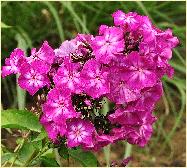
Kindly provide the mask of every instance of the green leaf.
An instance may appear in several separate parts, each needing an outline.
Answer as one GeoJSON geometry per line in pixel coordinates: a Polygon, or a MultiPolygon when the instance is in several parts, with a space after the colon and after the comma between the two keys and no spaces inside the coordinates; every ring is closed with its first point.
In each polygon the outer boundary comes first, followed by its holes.
{"type": "Polygon", "coordinates": [[[1,164],[4,164],[7,160],[8,162],[11,158],[15,157],[15,154],[14,153],[6,153],[2,155],[1,158],[1,164]]]}
{"type": "Polygon", "coordinates": [[[16,141],[17,144],[22,144],[24,140],[24,138],[20,137],[21,138],[17,138],[16,141]]]}
{"type": "Polygon", "coordinates": [[[40,141],[47,137],[47,134],[44,128],[43,127],[40,133],[36,138],[31,141],[33,142],[40,141]]]}
{"type": "Polygon", "coordinates": [[[39,151],[42,149],[42,141],[40,140],[41,141],[32,142],[33,145],[36,150],[39,151]]]}
{"type": "Polygon", "coordinates": [[[43,166],[46,167],[59,167],[59,166],[54,158],[50,158],[45,156],[42,156],[41,159],[42,163],[41,164],[42,168],[43,166]]]}
{"type": "Polygon", "coordinates": [[[21,149],[20,150],[18,155],[18,159],[23,163],[24,163],[24,166],[26,166],[30,161],[33,157],[35,153],[35,149],[36,150],[32,143],[25,143],[21,149]]]}
{"type": "Polygon", "coordinates": [[[41,166],[52,167],[59,167],[59,166],[56,160],[55,161],[55,157],[54,154],[53,149],[50,149],[48,150],[44,153],[41,155],[40,159],[42,162],[41,166]]]}
{"type": "Polygon", "coordinates": [[[9,26],[7,25],[3,22],[1,22],[1,28],[11,28],[13,26],[9,26]]]}
{"type": "Polygon", "coordinates": [[[83,165],[81,166],[88,167],[97,167],[97,160],[94,154],[90,152],[85,152],[80,149],[75,149],[77,150],[72,149],[68,149],[70,150],[68,151],[70,156],[81,163],[83,165]]]}
{"type": "Polygon", "coordinates": [[[13,109],[9,110],[3,110],[1,116],[1,126],[4,128],[13,128],[28,129],[33,131],[40,132],[42,127],[38,120],[37,116],[36,116],[32,113],[26,110],[22,110],[13,109]]]}
{"type": "Polygon", "coordinates": [[[59,155],[65,159],[68,159],[69,157],[69,155],[67,147],[63,144],[63,146],[62,144],[58,150],[59,154],[59,155]]]}

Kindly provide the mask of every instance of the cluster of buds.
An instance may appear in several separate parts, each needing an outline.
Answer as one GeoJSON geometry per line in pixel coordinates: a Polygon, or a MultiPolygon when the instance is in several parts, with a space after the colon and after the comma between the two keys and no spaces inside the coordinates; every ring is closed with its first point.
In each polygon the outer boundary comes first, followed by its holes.
{"type": "Polygon", "coordinates": [[[5,61],[5,66],[2,67],[2,76],[4,77],[13,73],[19,74],[18,83],[21,88],[27,90],[32,96],[42,89],[45,91],[42,97],[42,103],[37,104],[41,107],[42,113],[39,120],[46,130],[50,139],[55,143],[60,143],[60,139],[64,139],[69,148],[80,146],[85,150],[92,150],[96,151],[107,145],[121,140],[125,140],[130,143],[138,145],[142,147],[146,145],[153,131],[152,124],[156,121],[156,117],[152,114],[155,104],[160,98],[163,92],[161,79],[165,74],[172,78],[174,71],[168,62],[172,56],[172,50],[179,42],[177,38],[172,35],[172,31],[168,29],[164,31],[154,27],[147,16],[142,16],[132,12],[126,14],[119,10],[112,14],[114,21],[114,26],[101,25],[99,28],[99,33],[95,36],[88,34],[78,34],[74,39],[64,41],[59,48],[53,50],[46,40],[38,51],[35,48],[31,50],[31,55],[26,57],[23,50],[16,48],[5,61]],[[103,114],[103,108],[107,104],[102,100],[107,100],[109,105],[109,111],[103,114]]]}

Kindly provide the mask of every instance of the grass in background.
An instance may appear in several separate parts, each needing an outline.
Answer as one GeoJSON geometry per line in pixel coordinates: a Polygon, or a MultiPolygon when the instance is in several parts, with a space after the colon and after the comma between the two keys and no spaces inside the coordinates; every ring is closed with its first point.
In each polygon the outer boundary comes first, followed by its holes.
{"type": "MultiPolygon", "coordinates": [[[[16,46],[22,47],[29,53],[32,46],[39,47],[45,39],[49,41],[49,42],[54,48],[59,46],[64,39],[70,39],[76,36],[77,33],[88,33],[97,34],[99,24],[104,24],[113,25],[111,14],[118,9],[122,9],[124,12],[135,11],[143,15],[147,15],[151,18],[155,25],[162,29],[171,28],[180,41],[180,46],[175,49],[173,53],[173,58],[170,63],[175,69],[175,77],[171,80],[165,77],[163,80],[165,94],[155,110],[155,115],[158,116],[158,120],[154,127],[155,132],[148,146],[142,149],[135,146],[126,148],[127,153],[131,153],[135,155],[135,159],[139,157],[138,153],[145,157],[137,165],[132,161],[132,166],[164,166],[158,160],[163,157],[165,159],[170,163],[176,158],[176,151],[173,148],[173,139],[181,129],[185,128],[185,105],[186,89],[185,85],[186,79],[186,57],[185,59],[186,45],[186,33],[185,2],[155,2],[131,2],[126,2],[46,2],[2,2],[2,19],[3,23],[10,27],[2,30],[2,37],[1,41],[2,47],[1,53],[2,57],[2,64],[4,64],[4,60],[16,46]]],[[[3,108],[7,108],[18,107],[23,108],[26,100],[25,93],[20,93],[20,91],[16,85],[16,78],[12,76],[2,80],[2,104],[3,108]],[[18,92],[16,94],[16,87],[18,92]]],[[[31,99],[27,96],[27,104],[31,103],[31,99]]],[[[106,155],[106,159],[109,164],[109,156],[106,155]]],[[[109,147],[106,151],[110,151],[109,147]]]]}

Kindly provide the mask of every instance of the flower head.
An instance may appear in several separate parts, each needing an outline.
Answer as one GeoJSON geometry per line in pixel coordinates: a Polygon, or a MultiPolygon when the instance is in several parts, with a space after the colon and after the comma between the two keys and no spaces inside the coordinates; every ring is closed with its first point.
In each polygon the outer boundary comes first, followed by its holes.
{"type": "Polygon", "coordinates": [[[82,71],[81,72],[82,82],[83,80],[84,86],[84,90],[86,93],[94,98],[97,98],[109,92],[109,88],[110,86],[108,80],[108,72],[101,68],[101,64],[100,64],[95,60],[89,60],[84,66],[82,71]]]}
{"type": "Polygon", "coordinates": [[[15,73],[19,73],[20,69],[20,65],[19,62],[20,64],[22,60],[26,58],[24,54],[24,51],[18,48],[15,48],[17,49],[13,49],[15,50],[11,53],[10,58],[6,58],[5,62],[5,66],[2,67],[2,76],[5,77],[8,75],[13,74],[11,73],[17,74],[15,73]]]}
{"type": "Polygon", "coordinates": [[[124,68],[123,73],[123,78],[126,82],[129,87],[133,89],[141,89],[145,87],[150,87],[156,84],[158,78],[156,73],[155,70],[155,65],[152,61],[140,56],[138,52],[131,52],[127,57],[125,61],[126,65],[124,68]]]}
{"type": "Polygon", "coordinates": [[[56,60],[63,59],[66,57],[70,57],[71,54],[75,52],[77,48],[76,43],[72,40],[69,41],[67,40],[63,42],[59,48],[54,50],[56,58],[56,60]]]}
{"type": "Polygon", "coordinates": [[[79,119],[75,119],[67,123],[67,131],[68,129],[67,136],[67,143],[68,147],[76,147],[76,146],[88,144],[88,145],[92,144],[92,137],[94,130],[94,128],[92,124],[88,121],[83,120],[79,119]]]}
{"type": "Polygon", "coordinates": [[[32,56],[28,57],[28,61],[31,62],[35,60],[37,60],[42,61],[48,65],[50,65],[54,62],[55,54],[54,56],[54,51],[49,45],[47,41],[44,41],[44,42],[41,47],[37,52],[36,49],[37,48],[33,48],[31,51],[31,55],[32,56]]]}
{"type": "Polygon", "coordinates": [[[79,114],[75,111],[72,105],[71,98],[71,93],[68,89],[64,88],[54,88],[48,93],[47,100],[43,105],[43,111],[46,116],[57,123],[61,122],[63,120],[70,119],[68,118],[78,117],[79,114]]]}
{"type": "Polygon", "coordinates": [[[139,15],[138,17],[137,13],[133,12],[130,12],[126,14],[122,11],[120,10],[118,10],[112,14],[112,16],[114,19],[114,24],[117,26],[125,26],[132,31],[136,30],[140,23],[138,22],[140,22],[139,15]]]}
{"type": "Polygon", "coordinates": [[[45,86],[49,86],[50,84],[50,82],[47,76],[48,66],[42,62],[40,61],[33,61],[31,64],[27,63],[22,64],[21,69],[20,67],[20,72],[21,74],[19,78],[18,79],[18,83],[21,88],[26,90],[32,95],[34,95],[39,89],[44,87],[45,86]]]}
{"type": "Polygon", "coordinates": [[[97,61],[106,64],[111,62],[109,61],[116,59],[116,54],[120,53],[124,48],[124,43],[123,34],[124,34],[122,29],[117,27],[105,27],[102,31],[100,30],[102,33],[100,36],[96,36],[92,43],[92,45],[93,51],[96,57],[97,61]]]}
{"type": "Polygon", "coordinates": [[[174,69],[170,66],[169,61],[172,57],[172,49],[178,45],[179,41],[172,33],[171,28],[164,31],[154,26],[148,16],[142,16],[134,12],[124,13],[121,9],[112,14],[114,21],[114,26],[100,25],[98,35],[94,36],[90,34],[78,34],[74,39],[64,41],[59,48],[53,50],[46,40],[39,50],[32,49],[30,57],[25,57],[23,51],[17,48],[11,53],[10,58],[5,59],[5,65],[2,69],[2,77],[15,73],[20,74],[18,81],[19,86],[26,90],[33,96],[40,89],[44,90],[42,102],[38,99],[37,106],[42,103],[42,114],[40,121],[44,127],[48,134],[49,139],[56,143],[60,142],[61,138],[65,139],[69,148],[81,146],[84,150],[90,150],[97,151],[109,144],[124,140],[131,144],[135,144],[142,147],[146,145],[151,137],[153,130],[152,125],[156,121],[156,117],[152,114],[156,103],[160,98],[163,92],[161,80],[165,74],[171,78],[174,73],[174,69]],[[103,108],[106,113],[103,113],[103,108]]]}
{"type": "Polygon", "coordinates": [[[68,60],[62,65],[61,66],[58,70],[56,74],[53,79],[55,86],[59,88],[64,87],[70,90],[74,93],[79,93],[81,90],[81,84],[80,71],[80,65],[75,63],[72,63],[68,60]]]}
{"type": "Polygon", "coordinates": [[[66,126],[66,122],[65,120],[61,120],[61,122],[60,123],[56,123],[50,119],[45,116],[47,115],[42,115],[42,118],[41,116],[40,122],[44,127],[48,134],[48,136],[53,142],[57,142],[57,139],[58,135],[63,136],[64,136],[67,130],[65,129],[67,129],[66,126]]]}

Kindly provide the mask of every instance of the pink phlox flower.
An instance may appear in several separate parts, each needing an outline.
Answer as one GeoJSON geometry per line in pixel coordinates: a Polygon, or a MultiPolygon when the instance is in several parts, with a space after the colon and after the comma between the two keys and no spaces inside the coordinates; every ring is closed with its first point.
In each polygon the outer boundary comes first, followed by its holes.
{"type": "Polygon", "coordinates": [[[68,89],[64,88],[54,88],[48,93],[47,100],[43,105],[42,108],[45,115],[52,120],[57,123],[61,123],[61,121],[67,119],[71,118],[78,117],[80,114],[75,111],[72,105],[71,98],[71,93],[68,89]]]}
{"type": "Polygon", "coordinates": [[[79,119],[75,119],[67,123],[67,143],[68,147],[77,147],[77,146],[86,144],[89,145],[93,143],[92,137],[94,130],[94,128],[91,122],[85,120],[79,119]]]}
{"type": "Polygon", "coordinates": [[[97,61],[98,61],[105,64],[110,63],[111,60],[116,59],[115,53],[116,54],[122,51],[123,51],[124,47],[123,31],[121,28],[117,27],[108,27],[104,29],[102,35],[98,36],[96,36],[92,43],[93,53],[95,54],[97,61]]]}
{"type": "Polygon", "coordinates": [[[140,46],[140,53],[141,55],[146,57],[146,59],[150,59],[154,61],[156,66],[157,66],[156,72],[160,79],[163,75],[167,74],[171,79],[174,73],[174,69],[169,65],[169,60],[171,59],[172,55],[172,51],[169,45],[162,41],[164,40],[160,39],[158,39],[156,44],[154,43],[141,43],[140,46]]]}
{"type": "Polygon", "coordinates": [[[47,41],[44,41],[40,49],[37,52],[36,48],[33,48],[31,51],[31,56],[27,58],[29,63],[30,63],[35,60],[37,60],[42,61],[48,65],[49,65],[49,69],[50,67],[50,65],[54,62],[55,56],[54,51],[48,43],[47,41]]]}
{"type": "Polygon", "coordinates": [[[146,59],[150,59],[155,62],[156,67],[157,65],[157,69],[156,71],[158,76],[161,77],[166,74],[171,78],[172,77],[174,72],[173,68],[169,65],[168,61],[171,59],[172,55],[172,51],[170,47],[165,43],[164,43],[161,41],[163,40],[159,41],[155,44],[156,43],[141,43],[140,46],[140,53],[141,55],[146,57],[146,59]]]}
{"type": "Polygon", "coordinates": [[[144,147],[148,142],[151,137],[153,131],[152,126],[151,124],[146,124],[148,125],[142,125],[141,128],[140,126],[138,130],[136,130],[131,127],[126,127],[127,131],[128,129],[129,131],[130,132],[126,138],[127,138],[127,142],[129,142],[131,144],[136,144],[141,147],[144,147]]]}
{"type": "Polygon", "coordinates": [[[148,16],[141,16],[141,23],[139,29],[139,30],[143,36],[143,41],[146,42],[155,42],[156,40],[156,35],[157,35],[159,30],[154,27],[151,22],[148,16]]]}
{"type": "Polygon", "coordinates": [[[121,73],[119,70],[120,68],[117,68],[118,69],[116,72],[115,70],[116,68],[112,68],[111,67],[110,78],[110,93],[106,95],[109,99],[117,104],[124,104],[124,103],[133,101],[137,100],[140,96],[140,91],[136,89],[131,89],[122,78],[121,73]]]}
{"type": "Polygon", "coordinates": [[[63,59],[66,57],[69,57],[70,59],[70,56],[73,52],[74,54],[77,48],[77,46],[74,40],[70,40],[70,41],[67,40],[63,42],[59,48],[54,50],[56,58],[56,60],[63,59]]]}
{"type": "Polygon", "coordinates": [[[91,151],[89,150],[97,152],[98,151],[105,146],[106,146],[111,143],[113,143],[114,137],[113,135],[107,134],[109,135],[103,134],[99,134],[95,132],[93,139],[93,144],[91,145],[85,144],[82,146],[85,151],[91,151]]]}
{"type": "MultiPolygon", "coordinates": [[[[140,146],[140,147],[144,147],[148,142],[151,137],[153,131],[152,124],[156,121],[156,117],[155,117],[149,112],[145,112],[140,115],[137,112],[137,115],[139,115],[139,118],[138,120],[141,120],[141,124],[126,124],[121,126],[121,128],[113,128],[113,130],[112,131],[115,136],[116,140],[115,142],[119,140],[126,140],[131,144],[136,144],[140,146]]],[[[132,116],[134,112],[131,112],[132,116]]],[[[132,121],[135,122],[135,121],[136,120],[132,121]]]]}
{"type": "Polygon", "coordinates": [[[157,39],[161,41],[166,44],[170,49],[171,47],[171,49],[176,47],[179,43],[179,41],[177,37],[173,36],[172,31],[171,29],[167,29],[166,31],[162,31],[162,32],[158,34],[157,39]]]}
{"type": "Polygon", "coordinates": [[[87,43],[85,44],[90,44],[91,42],[94,38],[94,36],[90,34],[81,34],[79,32],[75,39],[78,44],[82,44],[80,43],[84,44],[87,43]]]}
{"type": "Polygon", "coordinates": [[[14,74],[19,73],[20,69],[20,67],[19,62],[26,58],[24,54],[24,51],[18,48],[15,48],[17,49],[13,49],[15,50],[11,53],[10,58],[6,58],[5,61],[5,66],[2,67],[2,76],[3,78],[6,77],[6,76],[11,74],[14,73],[14,74]]]}
{"type": "Polygon", "coordinates": [[[58,70],[56,74],[53,79],[54,82],[56,87],[64,87],[70,90],[74,93],[80,93],[81,91],[82,85],[81,87],[82,83],[80,76],[80,65],[75,63],[71,63],[69,60],[62,65],[61,66],[58,70]]]}
{"type": "Polygon", "coordinates": [[[129,30],[134,31],[136,30],[140,23],[138,22],[140,22],[139,15],[136,15],[138,14],[134,12],[130,12],[126,14],[122,11],[120,10],[118,10],[112,14],[112,16],[114,20],[114,24],[117,26],[122,26],[122,27],[126,26],[129,30]]]}
{"type": "Polygon", "coordinates": [[[123,76],[123,80],[125,80],[128,86],[133,89],[141,89],[145,87],[149,87],[153,86],[156,83],[158,79],[157,75],[155,71],[156,67],[154,63],[150,60],[145,58],[145,57],[140,56],[138,52],[131,52],[127,57],[126,62],[125,60],[126,65],[126,69],[124,66],[123,76]]]}
{"type": "Polygon", "coordinates": [[[54,122],[49,120],[45,115],[42,115],[41,120],[40,118],[40,122],[44,127],[48,135],[49,139],[50,139],[54,142],[55,142],[59,141],[57,139],[58,135],[63,136],[65,135],[67,130],[65,129],[67,129],[66,126],[66,122],[62,120],[60,124],[59,122],[58,124],[54,122]]]}
{"type": "Polygon", "coordinates": [[[81,72],[81,77],[84,84],[84,90],[86,93],[94,98],[97,98],[104,94],[109,93],[110,89],[110,83],[108,81],[108,74],[110,74],[106,71],[101,69],[101,65],[95,60],[90,60],[88,61],[87,61],[83,68],[81,72]]]}
{"type": "Polygon", "coordinates": [[[159,82],[152,87],[146,88],[141,91],[141,95],[140,98],[133,102],[133,107],[137,110],[153,110],[155,103],[159,100],[163,93],[162,83],[160,82],[159,82]]]}
{"type": "Polygon", "coordinates": [[[154,59],[157,54],[156,48],[156,44],[153,42],[141,42],[139,46],[139,51],[140,55],[148,57],[154,59]]]}
{"type": "Polygon", "coordinates": [[[152,124],[156,121],[156,117],[153,116],[150,112],[146,112],[142,118],[143,124],[139,126],[126,126],[126,128],[128,131],[129,132],[126,138],[128,142],[132,144],[136,144],[140,146],[140,147],[144,147],[148,142],[151,137],[153,131],[152,124]]]}
{"type": "Polygon", "coordinates": [[[130,108],[127,106],[128,107],[124,108],[121,107],[116,110],[115,113],[111,114],[108,116],[109,120],[113,123],[118,123],[122,125],[138,125],[142,124],[142,122],[141,118],[144,114],[146,112],[142,111],[136,111],[130,107],[130,108]]]}
{"type": "Polygon", "coordinates": [[[48,66],[41,61],[33,61],[31,64],[27,63],[22,64],[21,69],[20,67],[20,72],[21,74],[19,78],[18,79],[18,83],[21,88],[26,90],[32,95],[34,95],[39,89],[44,87],[45,86],[49,86],[50,84],[50,82],[46,74],[47,69],[48,71],[48,66]]]}

